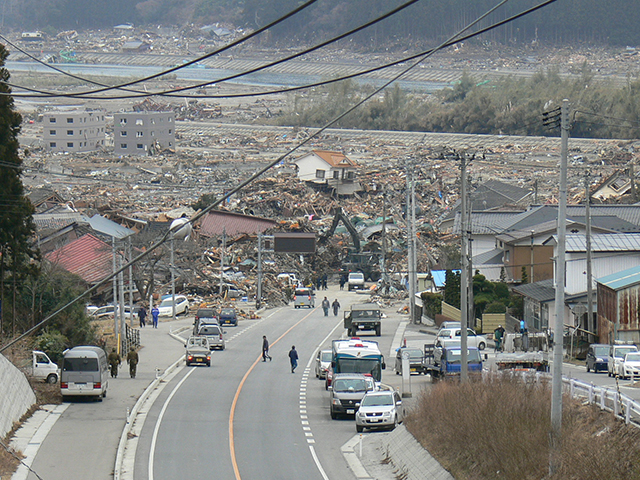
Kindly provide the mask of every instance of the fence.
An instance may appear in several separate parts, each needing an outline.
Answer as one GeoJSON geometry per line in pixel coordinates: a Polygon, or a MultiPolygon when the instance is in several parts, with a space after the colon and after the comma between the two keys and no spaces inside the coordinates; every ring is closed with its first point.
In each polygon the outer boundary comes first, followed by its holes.
{"type": "MultiPolygon", "coordinates": [[[[573,398],[583,398],[587,400],[589,404],[593,404],[598,405],[601,409],[612,413],[617,417],[624,420],[626,424],[631,424],[640,428],[640,404],[629,397],[620,393],[614,389],[587,383],[574,379],[563,377],[563,391],[568,394],[573,398]]],[[[519,377],[525,382],[543,383],[547,384],[551,382],[551,374],[543,372],[533,372],[523,371],[521,372],[509,372],[515,377],[519,377]]],[[[484,372],[487,376],[492,373],[484,372]]],[[[500,373],[505,373],[509,371],[503,371],[500,373]]]]}
{"type": "Polygon", "coordinates": [[[140,330],[132,328],[128,325],[125,324],[125,334],[122,339],[121,352],[126,355],[132,345],[137,350],[140,346],[140,330]]]}

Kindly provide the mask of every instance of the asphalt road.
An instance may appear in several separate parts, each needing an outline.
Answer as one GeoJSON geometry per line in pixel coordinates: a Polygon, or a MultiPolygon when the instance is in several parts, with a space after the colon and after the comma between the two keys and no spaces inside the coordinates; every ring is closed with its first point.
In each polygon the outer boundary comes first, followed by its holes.
{"type": "MultiPolygon", "coordinates": [[[[183,369],[167,386],[151,408],[142,432],[136,455],[134,478],[150,480],[214,477],[229,479],[342,479],[354,478],[340,450],[343,445],[356,434],[353,419],[330,420],[328,394],[324,388],[324,382],[315,378],[313,361],[318,348],[328,348],[332,340],[343,336],[342,315],[325,317],[320,307],[310,310],[289,306],[267,312],[262,320],[241,322],[238,327],[227,327],[227,350],[213,352],[211,368],[200,366],[183,369]],[[262,335],[266,335],[270,342],[273,361],[264,363],[260,359],[262,335]],[[288,351],[295,344],[300,356],[298,369],[292,374],[289,366],[288,351]]],[[[400,319],[397,315],[384,320],[382,337],[371,337],[379,341],[383,353],[389,350],[400,319]]],[[[334,289],[326,293],[332,302],[336,295],[343,308],[364,300],[363,296],[334,289]]],[[[388,369],[383,375],[383,382],[394,373],[388,369]]],[[[325,292],[319,291],[316,304],[320,304],[325,292]]]]}

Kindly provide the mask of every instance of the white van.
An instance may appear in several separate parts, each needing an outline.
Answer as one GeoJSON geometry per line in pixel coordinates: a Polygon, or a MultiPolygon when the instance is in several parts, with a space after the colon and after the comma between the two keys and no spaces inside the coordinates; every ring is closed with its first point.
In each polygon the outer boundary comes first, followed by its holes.
{"type": "Polygon", "coordinates": [[[68,396],[93,396],[100,401],[105,397],[107,393],[109,372],[106,354],[102,348],[94,346],[78,346],[64,352],[63,363],[60,382],[61,393],[63,397],[68,396]]]}

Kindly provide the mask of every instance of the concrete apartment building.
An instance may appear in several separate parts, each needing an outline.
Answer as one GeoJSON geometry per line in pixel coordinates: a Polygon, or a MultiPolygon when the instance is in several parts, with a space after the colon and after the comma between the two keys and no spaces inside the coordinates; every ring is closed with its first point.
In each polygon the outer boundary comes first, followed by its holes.
{"type": "Polygon", "coordinates": [[[175,112],[121,112],[114,114],[114,154],[119,155],[152,155],[164,149],[175,147],[175,112]]]}
{"type": "Polygon", "coordinates": [[[48,112],[43,114],[43,138],[45,150],[51,152],[85,152],[92,151],[105,147],[105,110],[71,110],[67,111],[48,112]]]}

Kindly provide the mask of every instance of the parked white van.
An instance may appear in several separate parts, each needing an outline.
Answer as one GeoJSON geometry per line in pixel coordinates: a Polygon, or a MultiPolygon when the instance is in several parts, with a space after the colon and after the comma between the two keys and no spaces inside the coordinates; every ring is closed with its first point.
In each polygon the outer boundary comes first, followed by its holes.
{"type": "Polygon", "coordinates": [[[102,348],[94,346],[77,346],[64,352],[63,364],[60,381],[61,393],[63,397],[68,396],[93,396],[100,401],[105,397],[107,393],[109,372],[108,369],[107,356],[102,348]]]}

